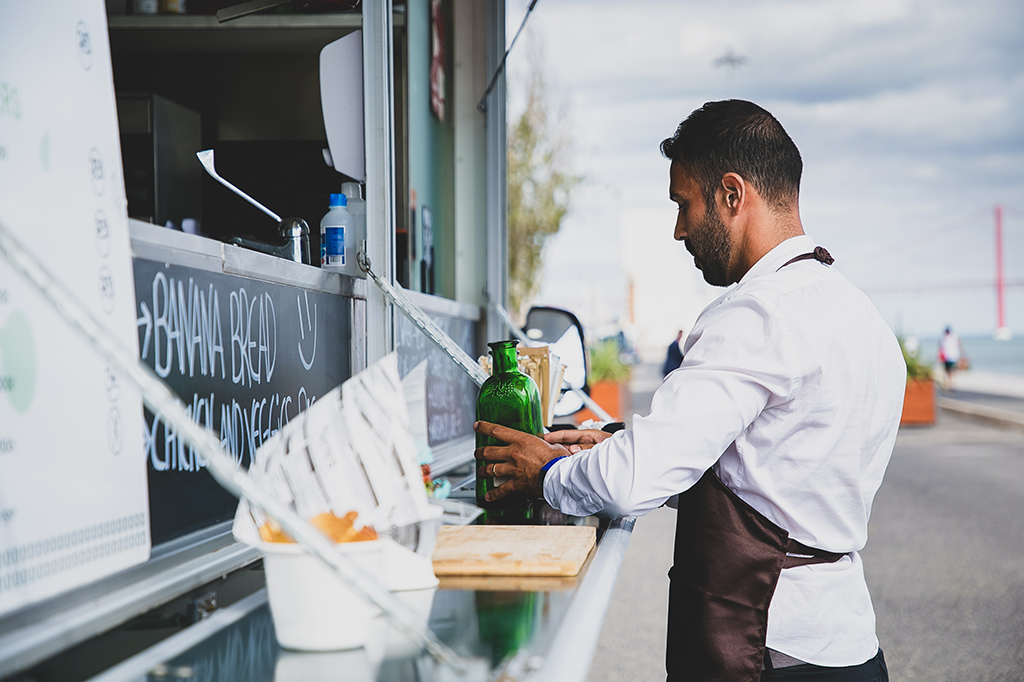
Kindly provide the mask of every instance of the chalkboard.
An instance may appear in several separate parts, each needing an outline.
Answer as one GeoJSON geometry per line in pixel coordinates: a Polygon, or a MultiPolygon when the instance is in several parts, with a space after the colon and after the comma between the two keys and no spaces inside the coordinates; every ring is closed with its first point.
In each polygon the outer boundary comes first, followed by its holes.
{"type": "MultiPolygon", "coordinates": [[[[211,429],[240,467],[248,467],[253,452],[297,414],[350,376],[350,324],[352,300],[347,297],[135,258],[134,269],[140,355],[184,401],[194,421],[211,429]]],[[[145,412],[144,447],[148,467],[151,528],[154,546],[232,517],[238,502],[212,479],[199,455],[183,445],[175,432],[159,416],[145,412]]]]}
{"type": "MultiPolygon", "coordinates": [[[[433,446],[453,439],[472,434],[472,425],[475,420],[475,404],[478,388],[466,372],[446,355],[403,314],[398,314],[395,326],[399,368],[402,377],[424,359],[428,359],[427,392],[427,416],[429,443],[433,446]]],[[[475,359],[479,354],[477,343],[478,323],[474,320],[427,311],[428,315],[461,347],[475,359]]]]}

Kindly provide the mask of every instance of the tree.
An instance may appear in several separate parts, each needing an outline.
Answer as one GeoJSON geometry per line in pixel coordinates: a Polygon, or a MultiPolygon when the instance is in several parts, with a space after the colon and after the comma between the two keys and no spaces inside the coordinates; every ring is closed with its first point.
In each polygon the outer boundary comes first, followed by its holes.
{"type": "Polygon", "coordinates": [[[549,117],[549,106],[546,84],[537,59],[532,59],[526,83],[526,104],[522,113],[509,129],[507,159],[507,183],[509,254],[509,302],[511,312],[522,319],[528,306],[539,291],[543,249],[546,239],[556,233],[569,210],[573,190],[583,179],[570,171],[572,146],[571,139],[561,126],[553,125],[549,117]]]}

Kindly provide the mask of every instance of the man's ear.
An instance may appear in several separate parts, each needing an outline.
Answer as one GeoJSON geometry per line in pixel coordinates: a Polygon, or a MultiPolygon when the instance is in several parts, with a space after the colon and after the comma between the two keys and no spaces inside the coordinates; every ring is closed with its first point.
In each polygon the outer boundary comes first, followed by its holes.
{"type": "Polygon", "coordinates": [[[742,177],[736,173],[732,172],[725,173],[721,180],[718,192],[721,206],[725,215],[735,216],[742,210],[747,199],[748,186],[742,177]]]}

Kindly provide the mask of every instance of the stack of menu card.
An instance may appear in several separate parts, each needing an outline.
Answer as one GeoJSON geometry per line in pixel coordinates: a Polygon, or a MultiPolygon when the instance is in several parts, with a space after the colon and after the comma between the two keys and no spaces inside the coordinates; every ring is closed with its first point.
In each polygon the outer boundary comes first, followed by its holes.
{"type": "MultiPolygon", "coordinates": [[[[417,457],[418,448],[412,432],[409,407],[397,366],[397,356],[392,353],[316,401],[259,449],[248,472],[250,477],[279,500],[287,504],[306,521],[326,511],[341,517],[352,511],[358,512],[357,526],[370,525],[383,535],[437,516],[430,508],[417,457]]],[[[241,499],[235,518],[234,535],[240,541],[253,545],[260,543],[259,528],[268,520],[264,512],[241,499]]],[[[423,402],[413,399],[413,404],[423,410],[423,402]]]]}
{"type": "Polygon", "coordinates": [[[546,426],[551,425],[554,418],[554,408],[561,394],[561,386],[565,368],[558,355],[551,352],[549,346],[529,347],[521,345],[518,349],[520,370],[533,378],[537,384],[540,392],[543,420],[546,426]]]}

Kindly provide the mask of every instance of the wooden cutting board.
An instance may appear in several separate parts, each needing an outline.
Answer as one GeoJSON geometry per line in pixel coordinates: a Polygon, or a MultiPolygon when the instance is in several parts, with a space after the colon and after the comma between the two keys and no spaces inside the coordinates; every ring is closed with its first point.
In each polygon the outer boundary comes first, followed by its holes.
{"type": "Polygon", "coordinates": [[[444,526],[440,529],[433,557],[433,565],[436,576],[496,575],[505,576],[576,576],[596,542],[596,529],[591,526],[519,526],[469,525],[465,526],[444,526]]]}

